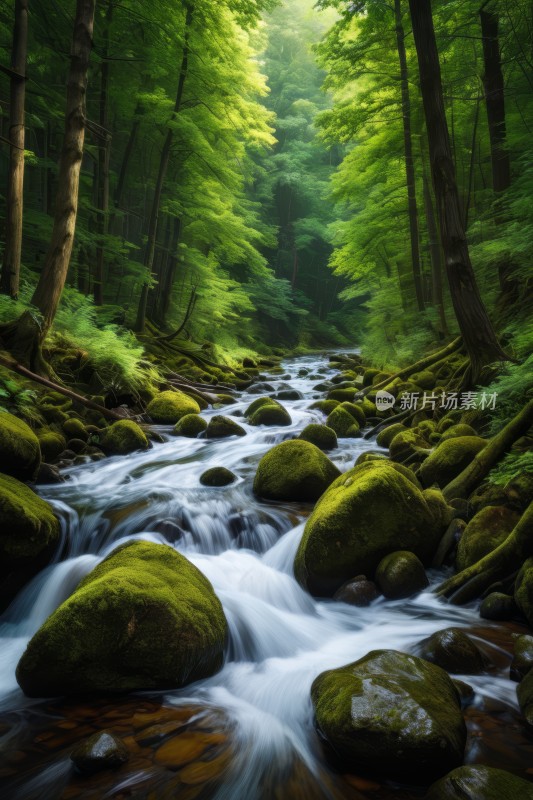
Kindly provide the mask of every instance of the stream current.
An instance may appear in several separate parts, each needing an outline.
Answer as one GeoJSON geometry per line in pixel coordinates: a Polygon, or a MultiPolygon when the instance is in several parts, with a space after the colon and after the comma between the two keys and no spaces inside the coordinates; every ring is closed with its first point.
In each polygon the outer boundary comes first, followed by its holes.
{"type": "MultiPolygon", "coordinates": [[[[166,707],[193,702],[223,710],[232,724],[234,752],[221,784],[198,796],[229,800],[292,798],[295,793],[282,791],[289,764],[297,761],[309,776],[317,797],[412,797],[400,787],[387,787],[384,793],[356,794],[326,767],[313,723],[309,687],[321,671],[357,660],[373,649],[390,648],[407,651],[419,640],[449,625],[467,628],[495,666],[485,675],[463,677],[477,692],[470,713],[467,759],[523,772],[533,752],[517,718],[516,685],[508,679],[510,626],[480,621],[476,608],[459,608],[439,602],[429,590],[410,601],[376,601],[366,609],[310,597],[293,579],[292,565],[310,506],[260,502],[252,493],[252,479],[261,456],[274,445],[298,434],[309,422],[323,422],[323,415],[308,408],[319,395],[312,387],[334,374],[326,356],[312,355],[283,362],[284,375],[266,377],[275,390],[289,386],[302,394],[301,400],[282,401],[292,417],[291,427],[252,428],[237,414],[259,395],[244,393],[233,406],[202,412],[206,419],[219,412],[231,417],[246,429],[246,437],[217,440],[173,438],[168,427],[158,429],[168,440],[144,452],[68,469],[66,483],[40,487],[40,494],[52,504],[62,521],[64,541],[60,560],[46,568],[18,595],[0,623],[0,716],[17,717],[21,728],[43,701],[25,698],[15,681],[15,667],[30,637],[97,563],[120,543],[137,538],[174,545],[208,577],[222,603],[230,627],[225,664],[219,674],[178,691],[160,694],[166,707]],[[224,466],[236,473],[239,481],[227,488],[204,488],[198,483],[201,473],[212,466],[224,466]]],[[[60,798],[68,765],[52,761],[28,782],[22,773],[11,796],[24,800],[60,798]]],[[[329,456],[342,471],[349,469],[362,451],[376,448],[375,440],[343,439],[329,456]]],[[[132,796],[148,796],[149,775],[138,774],[132,796]]],[[[112,792],[120,778],[109,776],[109,797],[130,796],[112,792]]],[[[2,739],[6,748],[15,734],[11,726],[2,739]]]]}

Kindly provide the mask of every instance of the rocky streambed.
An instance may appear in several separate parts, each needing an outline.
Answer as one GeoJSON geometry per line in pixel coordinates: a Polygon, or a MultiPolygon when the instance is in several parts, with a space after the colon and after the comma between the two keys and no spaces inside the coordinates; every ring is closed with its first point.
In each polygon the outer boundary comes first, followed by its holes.
{"type": "MultiPolygon", "coordinates": [[[[463,608],[443,603],[430,591],[444,573],[430,566],[450,519],[440,494],[413,481],[409,469],[365,456],[389,451],[358,435],[366,420],[329,381],[340,372],[325,356],[290,360],[223,409],[182,415],[176,437],[169,422],[158,429],[165,441],[148,449],[66,469],[68,482],[39,487],[61,522],[55,560],[20,591],[2,619],[0,657],[1,778],[9,797],[29,799],[118,797],[309,798],[502,798],[510,790],[515,798],[531,796],[533,745],[518,709],[515,684],[508,675],[516,636],[529,630],[518,621],[480,621],[477,603],[463,608]],[[78,746],[106,750],[101,731],[117,738],[117,753],[110,744],[111,768],[93,773],[85,752],[74,766],[71,756],[78,746]],[[339,439],[323,430],[325,412],[339,439]],[[508,775],[483,772],[483,765],[508,770],[508,775]],[[462,764],[477,767],[442,778],[462,764]],[[340,395],[324,402],[324,386],[340,395]],[[357,521],[346,538],[346,519],[357,521]],[[404,553],[392,563],[386,561],[394,551],[404,553]],[[260,399],[275,394],[278,404],[260,399]]],[[[410,431],[395,446],[411,448],[410,431]]]]}

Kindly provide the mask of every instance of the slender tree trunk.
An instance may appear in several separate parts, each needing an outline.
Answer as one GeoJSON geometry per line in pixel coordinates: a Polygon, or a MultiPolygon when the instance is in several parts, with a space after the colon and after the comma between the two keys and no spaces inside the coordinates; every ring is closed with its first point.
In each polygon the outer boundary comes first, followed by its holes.
{"type": "Polygon", "coordinates": [[[31,302],[39,309],[43,317],[43,324],[41,328],[41,340],[45,336],[54,319],[64,286],[73,247],[77,214],[79,183],[83,154],[86,118],[86,98],[87,76],[92,43],[95,9],[95,0],[77,0],[73,37],[70,70],[68,80],[64,139],[59,165],[55,216],[50,246],[45,263],[31,302]]]}
{"type": "MultiPolygon", "coordinates": [[[[171,149],[173,141],[173,130],[169,127],[161,155],[157,179],[151,206],[148,229],[148,237],[145,251],[144,264],[149,274],[152,272],[157,235],[162,194],[170,160],[171,149]]],[[[187,5],[185,23],[183,51],[178,86],[174,110],[174,115],[178,114],[181,108],[185,83],[187,77],[189,54],[189,37],[193,14],[193,5],[187,5]]],[[[150,285],[147,281],[142,288],[135,327],[136,332],[140,332],[144,330],[149,289],[150,285]]]]}
{"type": "Polygon", "coordinates": [[[114,196],[114,210],[110,217],[108,226],[109,230],[114,230],[114,224],[117,212],[120,208],[122,202],[130,160],[134,150],[140,125],[140,116],[142,112],[142,105],[138,101],[134,116],[134,120],[128,138],[121,164],[117,185],[114,196]]]}
{"type": "Polygon", "coordinates": [[[473,384],[477,382],[482,369],[486,364],[499,360],[507,360],[507,356],[500,346],[493,327],[482,301],[471,262],[463,222],[443,98],[440,65],[432,17],[431,0],[409,0],[413,31],[419,66],[421,90],[424,108],[430,153],[432,176],[437,204],[439,223],[447,273],[453,305],[466,350],[470,359],[470,367],[467,380],[473,384]]]}
{"type": "Polygon", "coordinates": [[[412,142],[411,105],[409,87],[409,81],[405,43],[405,36],[402,19],[401,0],[394,0],[396,40],[400,66],[401,92],[401,99],[406,177],[411,254],[412,269],[418,310],[424,310],[424,297],[421,274],[418,213],[416,194],[416,182],[412,142]]]}
{"type": "Polygon", "coordinates": [[[99,113],[99,123],[101,130],[102,139],[99,144],[98,157],[98,194],[97,241],[94,286],[94,301],[97,306],[101,306],[103,301],[105,254],[105,239],[108,229],[110,161],[111,149],[111,138],[108,130],[109,122],[109,81],[110,77],[109,44],[110,29],[112,21],[114,8],[114,0],[109,0],[106,15],[101,71],[101,79],[99,113]]]}
{"type": "Polygon", "coordinates": [[[444,304],[442,278],[443,271],[442,266],[442,252],[438,232],[433,201],[429,179],[426,170],[425,165],[423,165],[423,190],[426,221],[429,243],[432,277],[432,305],[438,309],[440,332],[442,336],[446,335],[448,331],[444,304]]]}
{"type": "Polygon", "coordinates": [[[20,270],[22,247],[23,213],[23,201],[25,130],[25,100],[28,28],[28,0],[16,0],[10,80],[10,109],[9,132],[10,149],[8,170],[6,235],[5,248],[0,281],[0,291],[16,299],[19,291],[20,270]]]}
{"type": "Polygon", "coordinates": [[[163,279],[160,284],[160,290],[158,294],[158,299],[156,313],[157,320],[162,324],[166,324],[166,319],[170,305],[171,296],[174,280],[178,265],[178,254],[177,250],[181,229],[181,220],[176,217],[173,221],[173,226],[168,264],[163,279]]]}

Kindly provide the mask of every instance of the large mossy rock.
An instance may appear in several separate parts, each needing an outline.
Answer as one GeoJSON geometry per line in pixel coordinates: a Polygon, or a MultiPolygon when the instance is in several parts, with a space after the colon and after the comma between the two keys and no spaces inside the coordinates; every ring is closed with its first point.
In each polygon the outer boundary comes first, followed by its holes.
{"type": "Polygon", "coordinates": [[[197,414],[187,414],[178,421],[174,428],[173,433],[178,436],[182,436],[188,438],[197,438],[199,434],[205,431],[208,423],[205,419],[197,414]]]}
{"type": "Polygon", "coordinates": [[[262,425],[269,426],[287,426],[292,424],[292,419],[289,413],[281,404],[276,401],[271,399],[269,403],[264,403],[253,412],[249,417],[249,423],[254,426],[258,426],[262,425]]]}
{"type": "Polygon", "coordinates": [[[457,548],[456,566],[459,571],[467,568],[494,550],[503,543],[520,519],[520,514],[504,506],[486,506],[471,519],[462,535],[457,548]]]}
{"type": "Polygon", "coordinates": [[[66,439],[60,434],[52,430],[46,428],[37,432],[40,449],[43,459],[47,462],[53,461],[66,449],[66,439]]]}
{"type": "Polygon", "coordinates": [[[478,674],[485,669],[485,661],[481,652],[468,635],[459,629],[451,627],[437,632],[418,643],[414,651],[416,655],[429,661],[454,674],[478,674]]]}
{"type": "Polygon", "coordinates": [[[317,500],[340,474],[338,469],[317,446],[309,442],[297,439],[280,443],[265,454],[259,463],[253,485],[254,493],[261,498],[282,501],[301,501],[312,502],[317,500]]]}
{"type": "Polygon", "coordinates": [[[391,459],[401,462],[414,455],[420,450],[427,450],[429,445],[426,439],[419,433],[411,429],[406,429],[397,433],[390,442],[389,449],[391,459]]]}
{"type": "Polygon", "coordinates": [[[395,423],[383,429],[378,433],[376,441],[379,447],[388,448],[396,435],[409,429],[401,423],[395,423]]]}
{"type": "Polygon", "coordinates": [[[23,481],[33,480],[37,474],[41,461],[41,453],[38,438],[29,426],[22,420],[7,412],[0,411],[0,472],[10,475],[23,481]]]}
{"type": "Polygon", "coordinates": [[[149,449],[150,443],[146,435],[140,426],[132,420],[121,420],[113,423],[110,427],[106,429],[102,435],[99,443],[102,450],[109,455],[126,455],[136,451],[149,449]]]}
{"type": "Polygon", "coordinates": [[[182,555],[169,546],[136,541],[117,548],[82,581],[72,595],[49,618],[30,641],[17,667],[17,681],[28,696],[50,696],[91,692],[115,692],[179,687],[217,672],[222,666],[227,624],[221,605],[206,577],[182,555]]]}
{"type": "Polygon", "coordinates": [[[533,628],[533,558],[530,558],[525,561],[516,578],[514,593],[514,599],[520,611],[526,619],[530,628],[533,628]]]}
{"type": "Polygon", "coordinates": [[[410,597],[424,590],[429,584],[424,566],[420,560],[414,553],[407,551],[397,551],[385,556],[379,564],[376,571],[376,582],[385,597],[389,599],[402,599],[410,597]]]}
{"type": "Polygon", "coordinates": [[[326,425],[332,429],[339,438],[354,438],[360,436],[360,425],[351,413],[343,406],[339,405],[328,415],[326,425]]]}
{"type": "Polygon", "coordinates": [[[49,562],[60,539],[60,524],[53,512],[52,507],[29,488],[13,477],[0,474],[0,609],[4,607],[24,584],[49,562]]]}
{"type": "Polygon", "coordinates": [[[317,728],[346,770],[353,771],[374,771],[378,775],[419,784],[436,779],[462,763],[466,738],[466,727],[461,713],[459,695],[451,680],[444,670],[419,658],[391,650],[375,650],[354,663],[322,673],[313,683],[311,691],[317,728]]]}
{"type": "Polygon", "coordinates": [[[324,451],[334,450],[337,446],[337,437],[334,431],[326,425],[311,423],[304,428],[300,434],[299,438],[305,441],[310,442],[324,451]]]}
{"type": "Polygon", "coordinates": [[[487,444],[486,440],[476,436],[462,436],[442,441],[422,464],[419,470],[419,476],[423,485],[427,487],[435,483],[442,489],[456,477],[470,464],[473,459],[487,444]]]}
{"type": "Polygon", "coordinates": [[[431,786],[424,800],[533,800],[533,784],[509,772],[479,764],[474,764],[457,768],[431,786]]]}
{"type": "Polygon", "coordinates": [[[430,503],[424,494],[408,476],[410,471],[389,462],[379,460],[364,463],[341,475],[330,487],[317,504],[307,523],[295,560],[294,571],[298,582],[316,596],[332,596],[341,585],[355,575],[364,574],[370,579],[374,579],[377,566],[386,555],[399,549],[413,551],[426,566],[430,563],[449,520],[444,500],[439,505],[433,496],[430,503]]]}
{"type": "Polygon", "coordinates": [[[246,431],[232,419],[222,415],[215,415],[210,420],[206,429],[205,434],[207,438],[212,439],[229,438],[227,437],[236,436],[241,437],[246,435],[246,431]]]}
{"type": "Polygon", "coordinates": [[[160,393],[147,405],[147,412],[155,424],[161,424],[174,425],[183,417],[188,414],[200,412],[200,406],[196,400],[182,392],[168,390],[160,393]]]}

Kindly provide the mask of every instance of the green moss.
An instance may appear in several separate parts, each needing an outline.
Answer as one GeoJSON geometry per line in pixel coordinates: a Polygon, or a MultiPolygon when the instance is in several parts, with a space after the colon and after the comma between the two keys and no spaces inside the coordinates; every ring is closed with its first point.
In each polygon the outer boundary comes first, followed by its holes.
{"type": "Polygon", "coordinates": [[[211,439],[226,438],[232,436],[237,436],[241,437],[246,435],[246,431],[234,421],[227,417],[220,415],[215,415],[210,420],[206,429],[206,437],[211,439]]]}
{"type": "Polygon", "coordinates": [[[59,542],[60,526],[51,506],[26,486],[11,476],[0,475],[0,574],[6,575],[12,566],[21,562],[34,559],[44,551],[50,550],[59,542]]]}
{"type": "Polygon", "coordinates": [[[37,435],[42,456],[46,462],[50,462],[56,459],[66,446],[66,440],[62,435],[49,429],[44,429],[38,431],[37,435]]]}
{"type": "Polygon", "coordinates": [[[336,407],[340,405],[339,401],[335,400],[323,400],[314,402],[310,407],[309,406],[310,410],[318,410],[327,415],[329,415],[336,407]]]}
{"type": "Polygon", "coordinates": [[[422,464],[419,471],[419,476],[423,485],[430,486],[435,483],[443,488],[469,465],[476,454],[486,446],[486,440],[476,436],[462,436],[445,441],[441,441],[436,448],[422,464]]]}
{"type": "Polygon", "coordinates": [[[503,506],[486,506],[471,519],[463,533],[459,542],[457,550],[456,565],[458,570],[462,570],[473,564],[491,552],[504,542],[520,519],[520,514],[503,506]]]}
{"type": "Polygon", "coordinates": [[[255,411],[249,418],[249,424],[256,426],[262,425],[273,426],[287,426],[292,424],[292,419],[286,409],[280,404],[272,400],[270,404],[264,404],[255,411]]]}
{"type": "Polygon", "coordinates": [[[332,411],[327,418],[326,425],[330,428],[334,430],[338,437],[343,438],[349,438],[356,437],[359,432],[359,426],[352,415],[340,405],[332,411]]]}
{"type": "Polygon", "coordinates": [[[232,396],[227,394],[218,394],[218,403],[221,405],[230,405],[236,403],[236,399],[232,396]]]}
{"type": "Polygon", "coordinates": [[[270,450],[259,463],[253,485],[254,493],[260,497],[273,500],[302,501],[315,501],[340,474],[337,468],[322,452],[319,448],[309,442],[297,439],[281,443],[270,450]]]}
{"type": "Polygon", "coordinates": [[[149,448],[150,444],[146,435],[140,426],[132,420],[121,420],[114,423],[108,428],[105,431],[101,437],[100,444],[101,449],[106,453],[110,455],[125,455],[140,450],[145,450],[149,448]]]}
{"type": "Polygon", "coordinates": [[[533,628],[533,558],[529,558],[524,563],[520,570],[515,583],[514,598],[519,609],[526,619],[530,628],[533,628]]]}
{"type": "Polygon", "coordinates": [[[360,405],[365,415],[365,418],[374,417],[377,415],[377,408],[374,402],[372,402],[368,397],[364,397],[362,401],[360,401],[360,405]]]}
{"type": "Polygon", "coordinates": [[[206,577],[183,556],[169,546],[136,541],[119,547],[88,575],[69,598],[48,619],[31,640],[17,667],[17,681],[28,696],[48,696],[86,692],[104,692],[175,688],[214,674],[222,665],[227,626],[222,607],[206,577]]]}
{"type": "Polygon", "coordinates": [[[308,424],[302,431],[299,437],[301,439],[312,443],[324,451],[332,450],[337,447],[337,437],[334,431],[325,425],[315,424],[308,424]]]}
{"type": "Polygon", "coordinates": [[[31,480],[35,477],[41,462],[41,455],[38,438],[26,423],[8,412],[0,411],[0,471],[13,476],[22,480],[31,480]]]}
{"type": "Polygon", "coordinates": [[[426,588],[429,584],[423,564],[415,554],[409,551],[396,551],[384,557],[380,562],[376,571],[376,582],[386,598],[391,599],[401,599],[411,597],[426,588]]]}
{"type": "Polygon", "coordinates": [[[373,461],[380,461],[384,462],[389,463],[388,457],[381,453],[369,451],[365,451],[358,456],[354,464],[356,466],[373,461]]]}
{"type": "Polygon", "coordinates": [[[419,423],[417,427],[417,431],[427,439],[429,439],[430,435],[436,431],[436,423],[431,419],[424,419],[419,423]]]}
{"type": "Polygon", "coordinates": [[[84,441],[88,441],[89,435],[83,422],[76,417],[72,417],[63,422],[62,428],[68,439],[80,439],[84,441]]]}
{"type": "Polygon", "coordinates": [[[351,402],[353,401],[356,391],[355,387],[348,387],[344,388],[335,388],[329,391],[327,398],[329,400],[337,400],[340,402],[346,401],[351,402]]]}
{"type": "Polygon", "coordinates": [[[389,447],[391,443],[395,436],[399,433],[408,430],[402,423],[395,423],[385,428],[378,433],[376,441],[379,447],[389,447]]]}
{"type": "Polygon", "coordinates": [[[206,470],[200,477],[200,483],[205,486],[214,487],[224,487],[235,482],[236,476],[233,472],[223,467],[216,467],[206,470]]]}
{"type": "Polygon", "coordinates": [[[453,770],[446,776],[431,786],[425,800],[533,800],[533,784],[510,772],[479,764],[460,767],[453,770]]]}
{"type": "Polygon", "coordinates": [[[417,452],[418,448],[428,449],[428,442],[418,433],[411,429],[407,429],[396,434],[392,439],[389,446],[390,457],[396,461],[403,461],[417,452]]]}
{"type": "Polygon", "coordinates": [[[267,396],[263,396],[254,400],[247,408],[244,413],[244,417],[247,418],[251,417],[257,410],[264,406],[269,405],[279,405],[275,400],[267,396]]]}
{"type": "Polygon", "coordinates": [[[454,438],[462,436],[477,436],[476,430],[469,425],[463,424],[456,424],[448,427],[446,429],[442,434],[441,440],[444,441],[454,438]]]}
{"type": "Polygon", "coordinates": [[[376,650],[356,662],[323,673],[315,679],[311,691],[317,727],[340,759],[345,770],[357,773],[361,770],[376,770],[377,774],[395,779],[422,782],[438,777],[462,762],[467,734],[456,689],[446,672],[438,667],[414,656],[390,650],[376,650]]]}
{"type": "Polygon", "coordinates": [[[72,400],[68,397],[58,392],[52,391],[41,397],[40,404],[46,406],[52,406],[60,409],[65,412],[72,408],[72,400]]]}
{"type": "Polygon", "coordinates": [[[440,515],[435,519],[435,512],[418,487],[392,463],[378,460],[362,464],[340,476],[320,499],[306,524],[303,536],[296,555],[294,569],[297,580],[314,595],[330,596],[345,582],[355,575],[363,574],[372,580],[379,562],[387,555],[399,549],[412,550],[426,565],[431,561],[444,529],[440,515]]]}
{"type": "Polygon", "coordinates": [[[154,422],[160,424],[174,424],[187,414],[196,413],[200,413],[200,407],[197,401],[180,391],[163,391],[147,405],[147,412],[154,422]]]}
{"type": "Polygon", "coordinates": [[[340,407],[345,409],[354,419],[360,427],[364,427],[366,423],[366,417],[361,404],[357,404],[348,402],[344,402],[340,404],[340,407]]]}
{"type": "Polygon", "coordinates": [[[174,428],[173,432],[175,435],[182,436],[189,438],[195,438],[207,428],[207,421],[202,417],[197,414],[187,414],[178,421],[174,428]]]}

